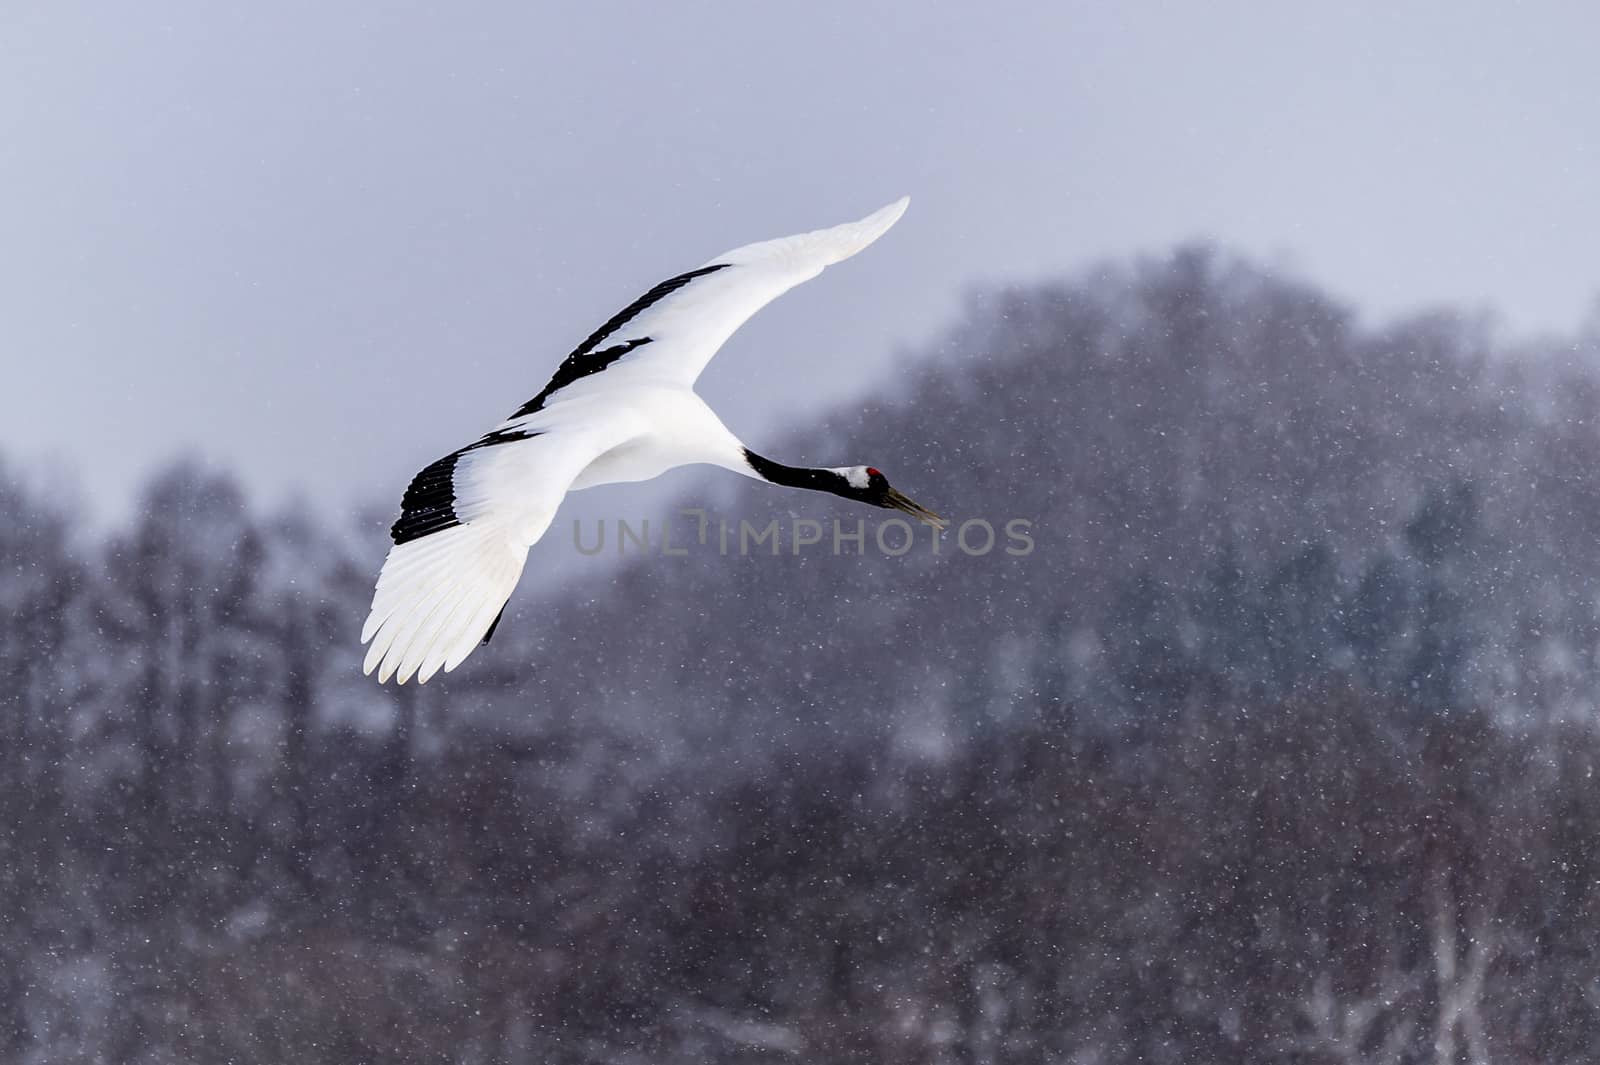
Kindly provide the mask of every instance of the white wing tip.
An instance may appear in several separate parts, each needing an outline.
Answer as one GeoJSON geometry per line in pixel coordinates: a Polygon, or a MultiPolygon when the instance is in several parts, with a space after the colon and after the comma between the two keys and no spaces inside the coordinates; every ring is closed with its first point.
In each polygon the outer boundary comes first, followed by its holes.
{"type": "Polygon", "coordinates": [[[423,684],[442,668],[448,673],[474,650],[515,587],[526,556],[526,547],[518,549],[492,528],[479,528],[470,522],[393,548],[381,570],[369,619],[363,627],[363,641],[371,640],[362,667],[366,675],[376,672],[381,685],[393,678],[402,686],[414,677],[423,684]]]}
{"type": "Polygon", "coordinates": [[[821,232],[829,238],[832,245],[830,263],[836,263],[856,254],[877,240],[903,216],[910,203],[910,196],[904,196],[855,222],[846,223],[821,232]]]}
{"type": "Polygon", "coordinates": [[[866,216],[858,224],[865,226],[874,226],[880,234],[895,224],[908,208],[910,201],[909,194],[866,216]]]}
{"type": "Polygon", "coordinates": [[[905,196],[858,220],[812,231],[742,246],[709,260],[706,265],[742,264],[776,260],[812,276],[825,267],[842,261],[865,249],[897,222],[909,206],[910,196],[905,196]]]}

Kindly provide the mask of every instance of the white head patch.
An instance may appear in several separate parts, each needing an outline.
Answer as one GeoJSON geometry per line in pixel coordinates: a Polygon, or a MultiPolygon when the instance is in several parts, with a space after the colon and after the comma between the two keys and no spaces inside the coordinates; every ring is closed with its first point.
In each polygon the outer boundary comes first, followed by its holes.
{"type": "Polygon", "coordinates": [[[837,468],[835,472],[841,474],[854,489],[866,489],[870,483],[870,478],[867,467],[863,466],[844,468],[837,468]]]}

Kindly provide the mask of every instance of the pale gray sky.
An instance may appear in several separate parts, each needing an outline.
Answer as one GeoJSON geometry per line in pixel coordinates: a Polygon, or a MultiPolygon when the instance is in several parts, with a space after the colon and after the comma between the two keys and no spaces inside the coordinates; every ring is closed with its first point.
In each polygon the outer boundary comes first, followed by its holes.
{"type": "MultiPolygon", "coordinates": [[[[539,389],[563,354],[651,283],[737,244],[854,218],[908,192],[912,210],[882,242],[762,312],[712,365],[703,390],[752,444],[775,437],[779,425],[884,379],[897,351],[927,340],[952,318],[963,285],[982,279],[1026,279],[1201,236],[1286,264],[1379,315],[1441,301],[1498,308],[1513,331],[1573,328],[1600,290],[1600,71],[1596,6],[1463,3],[950,4],[897,4],[175,4],[7,4],[0,12],[0,401],[0,454],[33,468],[75,469],[91,511],[116,518],[152,466],[190,447],[238,473],[268,502],[300,490],[328,508],[396,498],[416,468],[479,434],[539,389]]],[[[816,461],[870,461],[816,450],[816,461]]]]}

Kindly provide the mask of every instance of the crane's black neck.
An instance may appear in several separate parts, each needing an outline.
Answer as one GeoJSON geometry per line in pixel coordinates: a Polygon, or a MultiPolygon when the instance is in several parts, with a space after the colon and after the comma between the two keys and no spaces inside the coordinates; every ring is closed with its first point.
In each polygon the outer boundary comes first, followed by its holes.
{"type": "Polygon", "coordinates": [[[746,448],[743,456],[757,475],[770,482],[781,486],[821,491],[854,499],[860,498],[860,489],[850,484],[849,480],[834,470],[823,468],[793,467],[763,457],[746,448]]]}

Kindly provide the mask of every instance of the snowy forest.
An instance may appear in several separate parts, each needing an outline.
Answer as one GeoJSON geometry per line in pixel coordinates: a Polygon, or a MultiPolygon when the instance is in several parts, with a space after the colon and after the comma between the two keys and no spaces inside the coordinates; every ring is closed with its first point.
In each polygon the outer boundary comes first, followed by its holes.
{"type": "MultiPolygon", "coordinates": [[[[1600,333],[1508,341],[1481,315],[1440,311],[1378,324],[1303,281],[1199,245],[1057,282],[976,289],[951,326],[884,388],[773,450],[792,461],[877,461],[921,501],[956,520],[1031,521],[1031,554],[828,552],[572,560],[564,583],[515,596],[493,641],[450,676],[397,689],[361,675],[357,636],[393,515],[368,494],[346,515],[262,508],[202,456],[153,473],[133,520],[105,533],[50,503],[35,471],[0,464],[0,1059],[7,1062],[584,1063],[1256,1063],[1374,1065],[1589,1061],[1600,1042],[1600,477],[1600,333]]],[[[721,481],[705,496],[731,517],[863,516],[849,506],[721,481]]]]}

